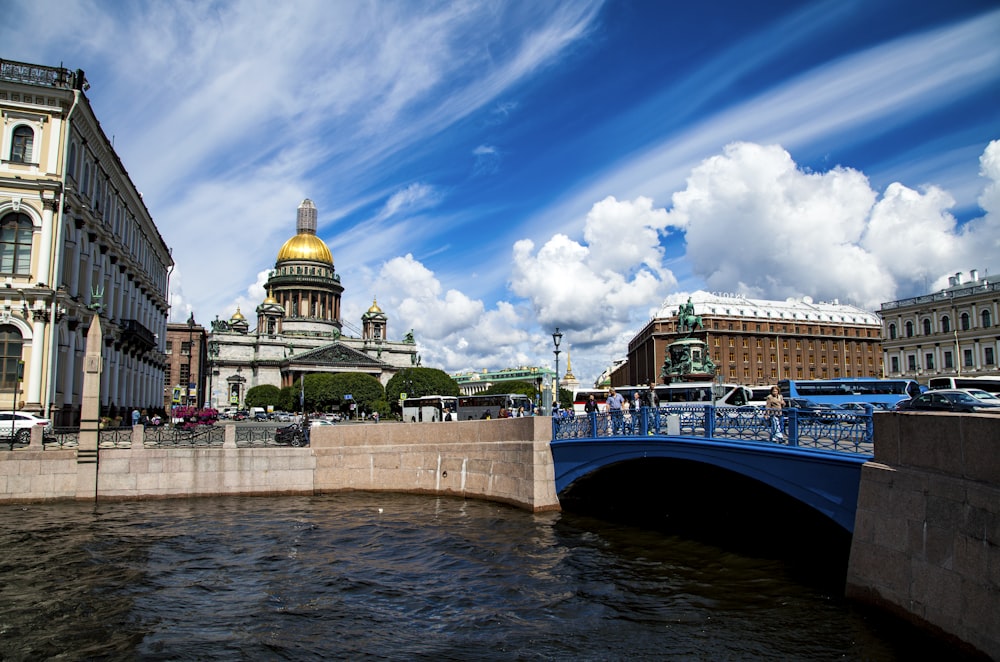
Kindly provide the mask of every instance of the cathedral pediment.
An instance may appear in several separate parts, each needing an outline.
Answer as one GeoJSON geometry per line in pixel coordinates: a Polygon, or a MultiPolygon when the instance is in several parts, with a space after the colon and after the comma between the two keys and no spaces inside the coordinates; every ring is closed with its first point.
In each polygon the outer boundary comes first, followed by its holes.
{"type": "Polygon", "coordinates": [[[385,368],[389,365],[362,352],[351,348],[338,342],[290,357],[289,361],[301,365],[332,366],[372,368],[385,368]]]}

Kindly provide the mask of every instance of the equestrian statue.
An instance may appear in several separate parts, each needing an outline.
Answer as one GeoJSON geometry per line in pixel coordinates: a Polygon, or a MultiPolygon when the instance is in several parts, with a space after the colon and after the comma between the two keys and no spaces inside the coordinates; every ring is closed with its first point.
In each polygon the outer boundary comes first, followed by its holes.
{"type": "Polygon", "coordinates": [[[684,331],[693,332],[696,328],[700,328],[704,329],[702,318],[695,314],[694,307],[689,296],[687,303],[681,304],[677,312],[678,322],[678,331],[684,331]]]}

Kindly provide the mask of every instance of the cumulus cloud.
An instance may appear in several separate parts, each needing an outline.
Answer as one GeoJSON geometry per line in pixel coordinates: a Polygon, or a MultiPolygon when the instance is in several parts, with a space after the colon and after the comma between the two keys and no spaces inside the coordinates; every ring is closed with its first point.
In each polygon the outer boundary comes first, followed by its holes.
{"type": "Polygon", "coordinates": [[[861,172],[840,166],[818,174],[800,169],[782,147],[735,142],[693,169],[685,189],[674,194],[667,222],[685,233],[688,258],[696,275],[712,290],[736,290],[755,297],[778,299],[806,295],[819,299],[846,299],[872,310],[901,293],[907,294],[935,277],[971,261],[994,259],[981,246],[997,243],[987,218],[959,230],[949,210],[955,203],[948,193],[931,185],[920,192],[894,182],[880,196],[861,172]]]}

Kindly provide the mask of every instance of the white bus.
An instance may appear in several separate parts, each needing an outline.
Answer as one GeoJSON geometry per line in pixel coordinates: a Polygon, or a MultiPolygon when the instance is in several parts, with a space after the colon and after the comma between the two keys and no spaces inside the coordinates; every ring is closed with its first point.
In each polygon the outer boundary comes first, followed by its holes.
{"type": "Polygon", "coordinates": [[[512,417],[517,415],[518,409],[523,408],[525,415],[531,415],[533,404],[528,396],[521,394],[480,394],[459,396],[458,401],[459,420],[475,420],[489,417],[495,419],[499,417],[501,408],[506,409],[512,417]]]}
{"type": "MultiPolygon", "coordinates": [[[[716,384],[710,381],[696,381],[694,382],[677,382],[666,385],[656,385],[655,390],[661,406],[684,404],[712,404],[712,389],[716,384]]],[[[719,406],[730,406],[737,407],[747,405],[751,401],[752,393],[750,388],[742,385],[724,382],[721,386],[721,395],[715,398],[715,404],[719,406]]],[[[637,389],[643,397],[649,386],[622,386],[615,389],[627,399],[631,401],[634,393],[637,389]]]]}
{"type": "Polygon", "coordinates": [[[586,413],[585,408],[586,404],[589,399],[590,395],[594,395],[598,407],[598,411],[604,411],[608,393],[608,389],[582,389],[574,392],[574,402],[573,407],[575,415],[583,415],[586,413]]]}
{"type": "Polygon", "coordinates": [[[444,420],[445,408],[449,408],[452,413],[456,411],[458,398],[451,396],[432,395],[405,399],[402,406],[403,422],[436,422],[444,420]]]}
{"type": "Polygon", "coordinates": [[[995,394],[1000,394],[1000,376],[971,376],[969,377],[933,377],[928,380],[928,389],[980,389],[995,394]]]}

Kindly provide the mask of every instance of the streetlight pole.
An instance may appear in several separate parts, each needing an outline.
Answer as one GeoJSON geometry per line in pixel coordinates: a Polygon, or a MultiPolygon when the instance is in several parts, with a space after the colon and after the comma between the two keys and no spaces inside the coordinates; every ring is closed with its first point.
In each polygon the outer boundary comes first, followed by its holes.
{"type": "Polygon", "coordinates": [[[190,406],[190,391],[191,381],[193,376],[191,371],[192,365],[192,355],[194,350],[193,341],[193,329],[195,324],[195,320],[192,311],[187,322],[189,329],[189,350],[187,362],[188,368],[188,378],[185,387],[185,406],[190,406]]]}
{"type": "Polygon", "coordinates": [[[559,404],[559,356],[560,352],[559,348],[563,335],[559,331],[558,326],[552,336],[555,348],[554,352],[555,356],[555,375],[554,396],[555,400],[554,405],[554,410],[558,408],[559,404]]]}

